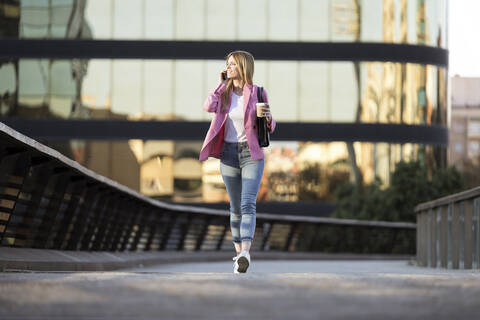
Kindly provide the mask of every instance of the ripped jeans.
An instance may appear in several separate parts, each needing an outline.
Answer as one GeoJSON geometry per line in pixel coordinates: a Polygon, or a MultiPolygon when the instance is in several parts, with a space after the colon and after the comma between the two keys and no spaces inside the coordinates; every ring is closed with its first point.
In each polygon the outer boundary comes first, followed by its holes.
{"type": "Polygon", "coordinates": [[[252,160],[247,142],[235,143],[224,142],[221,156],[220,171],[228,193],[230,201],[230,223],[233,242],[239,243],[242,241],[253,241],[256,222],[256,200],[262,177],[264,168],[264,159],[256,160],[252,160]]]}

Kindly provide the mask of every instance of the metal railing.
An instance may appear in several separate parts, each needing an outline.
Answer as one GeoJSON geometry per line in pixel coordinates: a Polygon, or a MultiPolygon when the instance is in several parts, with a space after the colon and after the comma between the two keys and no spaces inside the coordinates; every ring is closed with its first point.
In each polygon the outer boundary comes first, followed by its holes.
{"type": "Polygon", "coordinates": [[[418,205],[415,209],[417,217],[417,264],[421,266],[449,268],[456,269],[480,269],[479,258],[480,243],[479,228],[479,211],[480,187],[476,188],[418,205]]]}
{"type": "MultiPolygon", "coordinates": [[[[150,250],[219,250],[232,248],[228,211],[171,204],[154,200],[90,170],[50,148],[35,141],[0,123],[0,245],[7,246],[48,249],[101,251],[150,250]]],[[[400,239],[414,238],[415,224],[374,221],[367,221],[257,213],[257,226],[252,250],[319,251],[390,253],[409,253],[396,251],[400,239]],[[379,247],[379,241],[385,244],[379,247]]]]}

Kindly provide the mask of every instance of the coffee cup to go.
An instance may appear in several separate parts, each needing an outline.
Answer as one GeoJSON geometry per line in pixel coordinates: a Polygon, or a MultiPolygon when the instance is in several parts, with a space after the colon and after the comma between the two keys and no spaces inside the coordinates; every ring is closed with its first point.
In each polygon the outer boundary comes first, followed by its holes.
{"type": "Polygon", "coordinates": [[[256,103],[256,109],[257,117],[265,117],[264,112],[263,112],[266,105],[266,103],[256,103]]]}

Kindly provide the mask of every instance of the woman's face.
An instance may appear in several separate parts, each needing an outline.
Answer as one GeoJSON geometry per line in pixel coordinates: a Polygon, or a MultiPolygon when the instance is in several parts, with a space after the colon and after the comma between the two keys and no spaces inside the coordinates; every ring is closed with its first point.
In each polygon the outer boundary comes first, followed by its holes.
{"type": "Polygon", "coordinates": [[[233,56],[230,56],[227,61],[227,78],[238,79],[240,79],[240,73],[239,73],[237,64],[234,59],[233,56]]]}

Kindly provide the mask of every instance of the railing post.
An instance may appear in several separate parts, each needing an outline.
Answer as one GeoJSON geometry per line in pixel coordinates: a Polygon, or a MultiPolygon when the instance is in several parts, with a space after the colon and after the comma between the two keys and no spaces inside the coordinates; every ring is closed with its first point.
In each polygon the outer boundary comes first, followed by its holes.
{"type": "Polygon", "coordinates": [[[89,218],[87,222],[85,232],[82,238],[81,243],[81,250],[91,250],[93,245],[93,241],[98,234],[98,226],[102,216],[107,209],[108,202],[110,197],[109,190],[107,189],[100,188],[99,193],[99,197],[95,204],[95,206],[90,213],[88,211],[89,218]]]}
{"type": "Polygon", "coordinates": [[[424,212],[424,218],[425,232],[424,237],[425,241],[424,256],[424,263],[425,267],[429,267],[430,266],[431,254],[431,218],[430,211],[432,210],[429,210],[424,212]]]}
{"type": "Polygon", "coordinates": [[[68,241],[66,249],[69,250],[78,250],[80,242],[84,233],[85,228],[92,210],[99,195],[97,192],[98,190],[98,183],[91,183],[87,182],[86,185],[87,191],[82,198],[76,211],[76,220],[73,226],[72,232],[68,241]]]}
{"type": "Polygon", "coordinates": [[[421,211],[418,211],[416,215],[416,222],[417,226],[416,233],[416,255],[417,265],[421,265],[421,230],[422,226],[421,221],[421,211]]]}
{"type": "MultiPolygon", "coordinates": [[[[129,244],[133,243],[135,237],[134,237],[133,233],[135,225],[135,222],[140,220],[140,215],[137,213],[129,215],[124,213],[123,208],[117,208],[117,217],[120,217],[120,219],[125,220],[124,229],[122,232],[123,235],[122,240],[118,249],[120,251],[125,251],[129,244]]],[[[144,205],[137,206],[137,211],[141,211],[141,207],[144,205]]],[[[113,228],[112,226],[109,228],[113,228]]]]}
{"type": "Polygon", "coordinates": [[[202,226],[201,230],[196,240],[195,249],[197,251],[201,249],[203,243],[206,236],[207,235],[209,226],[212,220],[211,218],[205,218],[203,222],[204,222],[202,226]]]}
{"type": "Polygon", "coordinates": [[[290,230],[285,244],[284,251],[289,251],[290,246],[294,235],[298,227],[298,223],[292,223],[290,226],[290,230]]]}
{"type": "Polygon", "coordinates": [[[8,235],[10,221],[11,221],[20,195],[30,166],[30,151],[14,150],[7,150],[12,148],[3,147],[1,151],[2,153],[2,158],[0,164],[0,185],[4,186],[4,188],[10,190],[10,194],[7,200],[8,202],[0,204],[0,217],[2,224],[0,227],[0,245],[12,245],[8,235]]]}
{"type": "Polygon", "coordinates": [[[222,248],[225,237],[230,226],[228,222],[226,220],[222,234],[219,239],[217,244],[216,249],[217,251],[222,249],[220,248],[222,248]]]}
{"type": "Polygon", "coordinates": [[[476,269],[480,269],[480,207],[480,199],[478,198],[473,201],[473,217],[472,221],[473,225],[473,231],[474,237],[473,241],[474,245],[473,250],[473,265],[476,269]]]}
{"type": "Polygon", "coordinates": [[[192,220],[192,216],[190,215],[189,214],[186,218],[184,222],[179,225],[180,231],[180,237],[179,242],[176,249],[177,251],[181,251],[185,249],[184,248],[185,240],[189,231],[192,220]]]}
{"type": "Polygon", "coordinates": [[[441,260],[441,267],[446,268],[448,267],[448,206],[442,206],[441,208],[440,206],[441,224],[440,244],[441,260]]]}
{"type": "Polygon", "coordinates": [[[442,237],[442,217],[441,213],[442,213],[441,207],[436,207],[434,212],[435,216],[436,243],[435,244],[435,253],[436,259],[435,264],[436,268],[441,266],[441,258],[442,254],[441,251],[442,245],[441,241],[442,237]]]}
{"type": "Polygon", "coordinates": [[[422,264],[424,267],[428,267],[428,254],[429,238],[428,211],[424,211],[423,213],[422,211],[422,236],[421,234],[422,240],[422,264]]]}
{"type": "Polygon", "coordinates": [[[102,216],[98,221],[98,231],[95,236],[95,239],[92,246],[92,250],[104,250],[106,249],[104,245],[108,236],[111,232],[111,226],[113,221],[115,221],[118,216],[117,212],[119,205],[119,195],[112,193],[107,201],[105,208],[102,212],[102,216]]]}
{"type": "Polygon", "coordinates": [[[317,240],[319,235],[322,228],[322,224],[314,224],[312,225],[313,229],[313,233],[314,232],[309,245],[309,251],[315,251],[317,240]]]}
{"type": "Polygon", "coordinates": [[[157,216],[153,211],[151,215],[150,214],[150,219],[149,224],[147,241],[145,247],[145,251],[150,251],[152,246],[153,240],[159,228],[157,221],[157,216]]]}
{"type": "Polygon", "coordinates": [[[460,202],[454,202],[452,209],[452,222],[451,243],[451,247],[452,269],[459,269],[459,258],[460,254],[459,249],[460,241],[460,202]]]}
{"type": "Polygon", "coordinates": [[[464,223],[465,228],[464,237],[464,269],[472,269],[473,259],[473,244],[474,240],[473,233],[473,200],[468,200],[464,202],[464,219],[465,225],[464,223]]]}
{"type": "MultiPolygon", "coordinates": [[[[135,199],[127,196],[124,200],[125,206],[118,213],[116,216],[115,222],[113,226],[112,234],[113,236],[110,248],[111,251],[116,251],[123,246],[123,240],[127,235],[126,233],[128,229],[127,226],[128,221],[127,217],[135,215],[139,212],[141,207],[135,199]]],[[[150,214],[150,207],[149,210],[145,209],[146,213],[144,214],[150,214]]]]}
{"type": "Polygon", "coordinates": [[[417,234],[417,262],[420,266],[424,266],[426,265],[425,252],[426,245],[425,240],[425,222],[424,224],[425,216],[424,211],[421,211],[417,213],[417,228],[416,232],[417,234]]]}
{"type": "Polygon", "coordinates": [[[13,212],[13,216],[15,216],[17,221],[12,225],[10,225],[11,229],[13,227],[15,231],[14,236],[15,234],[14,246],[23,247],[30,247],[33,243],[33,236],[37,230],[35,221],[39,212],[39,207],[43,197],[47,183],[50,179],[53,169],[48,158],[40,156],[32,156],[31,161],[31,165],[23,183],[22,189],[17,202],[24,204],[21,206],[15,206],[13,212]]]}
{"type": "Polygon", "coordinates": [[[138,247],[138,245],[143,234],[146,223],[147,220],[150,213],[145,207],[141,207],[138,213],[137,213],[140,218],[137,222],[137,228],[135,232],[135,235],[129,250],[132,251],[136,251],[138,247]]]}
{"type": "Polygon", "coordinates": [[[63,249],[67,246],[66,240],[69,229],[72,222],[77,215],[78,217],[78,209],[80,205],[80,202],[88,192],[86,188],[86,181],[84,177],[78,176],[74,176],[70,178],[69,185],[66,192],[69,198],[67,206],[63,214],[63,218],[59,222],[58,229],[53,241],[53,249],[63,249]]]}
{"type": "Polygon", "coordinates": [[[436,223],[436,212],[434,209],[430,209],[429,211],[430,225],[430,249],[429,266],[435,268],[437,265],[437,261],[436,248],[437,244],[436,223]]]}
{"type": "Polygon", "coordinates": [[[36,234],[34,237],[33,247],[40,248],[45,248],[49,245],[48,241],[52,233],[53,228],[57,221],[57,216],[65,195],[69,183],[70,175],[65,172],[67,168],[54,168],[54,184],[50,190],[48,195],[49,201],[46,210],[36,234]]]}
{"type": "Polygon", "coordinates": [[[262,239],[262,241],[260,249],[263,251],[265,250],[266,246],[268,243],[269,238],[272,230],[274,226],[274,223],[272,222],[264,222],[263,225],[264,228],[267,223],[269,227],[267,231],[264,235],[262,239]]]}
{"type": "Polygon", "coordinates": [[[168,215],[168,221],[166,224],[159,249],[160,250],[165,250],[167,246],[169,238],[177,219],[177,215],[174,213],[169,212],[168,215]]]}

